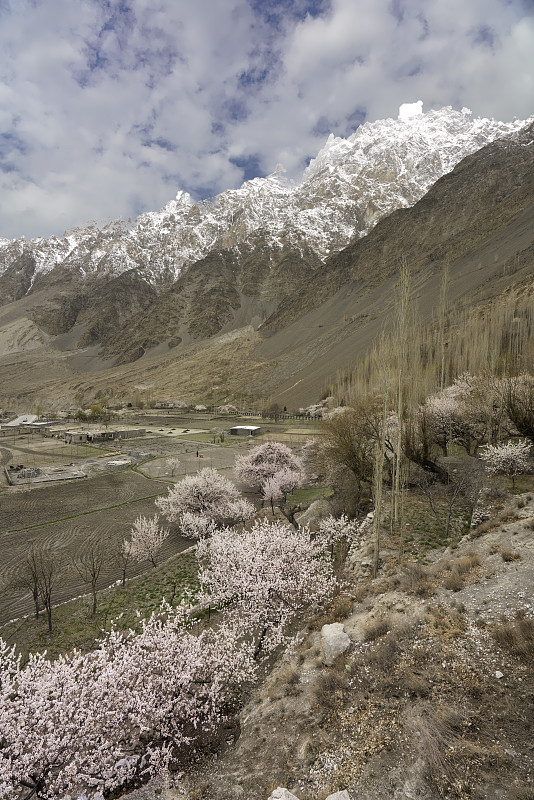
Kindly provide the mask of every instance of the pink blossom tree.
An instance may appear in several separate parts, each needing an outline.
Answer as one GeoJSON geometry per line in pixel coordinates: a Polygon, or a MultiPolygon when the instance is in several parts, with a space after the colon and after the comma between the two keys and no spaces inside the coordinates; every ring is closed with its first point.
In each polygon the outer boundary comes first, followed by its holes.
{"type": "Polygon", "coordinates": [[[237,533],[227,529],[216,532],[209,541],[203,540],[197,545],[197,557],[201,566],[199,576],[201,590],[207,602],[221,605],[228,620],[245,620],[254,638],[256,657],[262,652],[269,652],[283,642],[289,622],[304,607],[316,608],[330,598],[336,585],[330,561],[325,555],[321,543],[316,541],[307,527],[296,530],[284,523],[262,520],[254,523],[252,529],[237,533]]]}
{"type": "Polygon", "coordinates": [[[252,516],[255,512],[254,506],[243,499],[233,483],[212,468],[205,468],[196,475],[187,476],[170,488],[168,495],[156,499],[156,504],[166,518],[172,522],[177,522],[184,536],[200,536],[225,523],[232,524],[244,521],[252,516]],[[197,524],[193,525],[193,516],[197,518],[197,524]]]}
{"type": "Polygon", "coordinates": [[[443,454],[447,455],[448,445],[453,442],[465,448],[467,453],[475,455],[482,442],[493,440],[499,430],[504,412],[500,390],[497,382],[489,380],[482,376],[475,376],[465,373],[455,379],[453,383],[442,391],[428,398],[423,407],[431,434],[438,445],[442,448],[443,454]]]}
{"type": "Polygon", "coordinates": [[[155,568],[157,565],[156,557],[159,550],[169,535],[169,531],[161,528],[158,523],[159,521],[158,515],[151,518],[140,516],[135,521],[132,528],[130,540],[126,540],[123,545],[123,553],[138,561],[149,560],[155,568]]]}
{"type": "Polygon", "coordinates": [[[528,460],[531,447],[531,443],[526,440],[511,441],[511,440],[505,443],[497,445],[486,445],[481,453],[481,457],[485,464],[486,470],[492,474],[504,474],[512,477],[512,485],[515,490],[515,476],[528,470],[528,460]]]}

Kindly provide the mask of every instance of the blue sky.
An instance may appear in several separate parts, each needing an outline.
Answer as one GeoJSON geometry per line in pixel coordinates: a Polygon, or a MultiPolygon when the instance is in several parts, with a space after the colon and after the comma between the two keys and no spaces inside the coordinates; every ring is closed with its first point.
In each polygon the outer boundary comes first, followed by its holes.
{"type": "Polygon", "coordinates": [[[399,104],[423,99],[425,109],[469,106],[474,114],[509,120],[534,115],[534,2],[528,0],[257,0],[0,0],[0,237],[51,235],[90,221],[133,217],[144,210],[158,210],[182,188],[197,200],[240,185],[243,180],[270,173],[280,162],[295,181],[331,132],[347,137],[364,121],[397,116],[399,104]]]}

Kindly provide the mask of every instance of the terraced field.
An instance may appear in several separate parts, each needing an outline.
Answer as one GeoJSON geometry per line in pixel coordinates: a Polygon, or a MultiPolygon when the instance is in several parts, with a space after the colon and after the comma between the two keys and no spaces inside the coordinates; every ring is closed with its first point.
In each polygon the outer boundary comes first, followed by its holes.
{"type": "Polygon", "coordinates": [[[75,483],[67,482],[4,495],[1,501],[0,526],[0,534],[50,522],[123,503],[128,503],[165,492],[165,485],[150,480],[131,471],[107,474],[75,483]]]}
{"type": "MultiPolygon", "coordinates": [[[[33,609],[30,593],[18,584],[17,573],[24,560],[31,542],[44,546],[57,555],[59,577],[54,594],[54,602],[59,603],[86,592],[87,588],[71,563],[93,544],[104,543],[108,557],[99,582],[102,588],[119,579],[121,574],[114,552],[129,533],[133,521],[140,515],[151,515],[155,513],[154,496],[166,492],[165,483],[148,479],[128,471],[96,477],[82,482],[59,484],[22,492],[11,493],[3,495],[0,506],[0,624],[19,616],[31,613],[33,609]]],[[[172,533],[161,552],[162,560],[189,547],[192,542],[172,533]]],[[[128,575],[140,574],[151,566],[147,563],[132,566],[128,575]]]]}

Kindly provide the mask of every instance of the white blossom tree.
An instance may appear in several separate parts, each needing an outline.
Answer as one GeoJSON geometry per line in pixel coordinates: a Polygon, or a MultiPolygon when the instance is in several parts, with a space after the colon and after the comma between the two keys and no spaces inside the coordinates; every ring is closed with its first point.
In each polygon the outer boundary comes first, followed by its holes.
{"type": "Polygon", "coordinates": [[[167,457],[166,463],[171,472],[171,477],[174,478],[174,475],[176,470],[180,464],[180,460],[176,457],[172,456],[168,458],[167,457]]]}
{"type": "Polygon", "coordinates": [[[151,518],[140,516],[135,520],[132,528],[130,540],[125,541],[123,547],[124,554],[128,555],[137,561],[149,560],[155,568],[157,565],[156,557],[159,550],[169,535],[169,530],[160,528],[158,515],[151,518]]]}
{"type": "Polygon", "coordinates": [[[207,629],[197,637],[187,630],[186,608],[172,609],[167,606],[142,624],[141,631],[123,634],[113,630],[97,643],[97,650],[87,654],[76,651],[50,662],[44,654],[31,655],[24,669],[14,650],[0,640],[0,797],[4,800],[35,797],[73,799],[83,791],[104,792],[127,788],[131,781],[166,770],[179,747],[192,745],[198,733],[222,720],[224,704],[234,696],[240,685],[254,675],[253,645],[244,638],[242,626],[231,626],[223,621],[217,630],[207,629]]]}
{"type": "Polygon", "coordinates": [[[331,515],[322,519],[319,523],[317,534],[317,539],[321,544],[322,547],[329,547],[333,550],[334,546],[339,542],[343,542],[349,547],[363,529],[363,527],[366,523],[366,519],[363,523],[350,519],[344,514],[337,518],[331,515]]]}
{"type": "Polygon", "coordinates": [[[260,489],[264,501],[270,502],[272,511],[274,515],[274,503],[276,500],[280,501],[280,508],[287,517],[287,513],[284,508],[287,499],[287,495],[295,489],[301,486],[303,482],[303,474],[288,468],[283,468],[267,479],[260,489]]]}
{"type": "Polygon", "coordinates": [[[304,471],[301,459],[296,456],[290,448],[283,444],[270,441],[252,448],[248,454],[236,458],[235,470],[238,480],[253,489],[260,491],[268,479],[283,470],[287,470],[302,475],[304,471]]]}
{"type": "Polygon", "coordinates": [[[271,506],[272,513],[274,516],[274,505],[276,501],[283,499],[283,493],[278,473],[274,475],[268,478],[263,485],[261,491],[264,501],[269,502],[271,506]]]}
{"type": "Polygon", "coordinates": [[[234,484],[212,468],[205,468],[196,475],[187,476],[170,488],[168,495],[156,499],[156,504],[166,518],[171,522],[177,522],[184,536],[202,536],[225,523],[232,524],[244,521],[252,516],[255,512],[254,506],[242,498],[234,484]],[[193,517],[197,517],[197,524],[193,522],[193,517]]]}
{"type": "Polygon", "coordinates": [[[252,528],[238,533],[225,529],[214,534],[209,541],[202,540],[197,547],[197,557],[201,566],[198,579],[206,602],[222,605],[226,617],[231,620],[246,620],[255,641],[255,655],[272,650],[284,641],[288,623],[304,607],[318,607],[331,597],[336,584],[329,559],[325,557],[321,543],[316,541],[307,527],[296,530],[284,522],[256,521],[252,528]]]}
{"type": "Polygon", "coordinates": [[[528,470],[528,460],[531,447],[531,443],[526,440],[521,440],[515,441],[509,440],[508,442],[497,445],[486,445],[481,452],[481,457],[485,464],[486,470],[492,474],[503,474],[512,477],[512,485],[515,490],[515,476],[528,470]]]}

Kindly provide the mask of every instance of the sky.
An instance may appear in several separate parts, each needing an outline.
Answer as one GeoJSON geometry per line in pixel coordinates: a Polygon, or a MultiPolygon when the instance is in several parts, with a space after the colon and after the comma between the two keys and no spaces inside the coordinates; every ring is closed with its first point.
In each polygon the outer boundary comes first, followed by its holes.
{"type": "Polygon", "coordinates": [[[330,133],[348,137],[362,122],[398,116],[400,104],[423,100],[424,111],[449,105],[505,121],[534,115],[534,0],[0,0],[0,238],[60,235],[71,227],[118,218],[131,219],[144,211],[157,210],[183,189],[198,201],[284,166],[290,179],[298,180],[307,163],[320,149],[330,133]]]}

